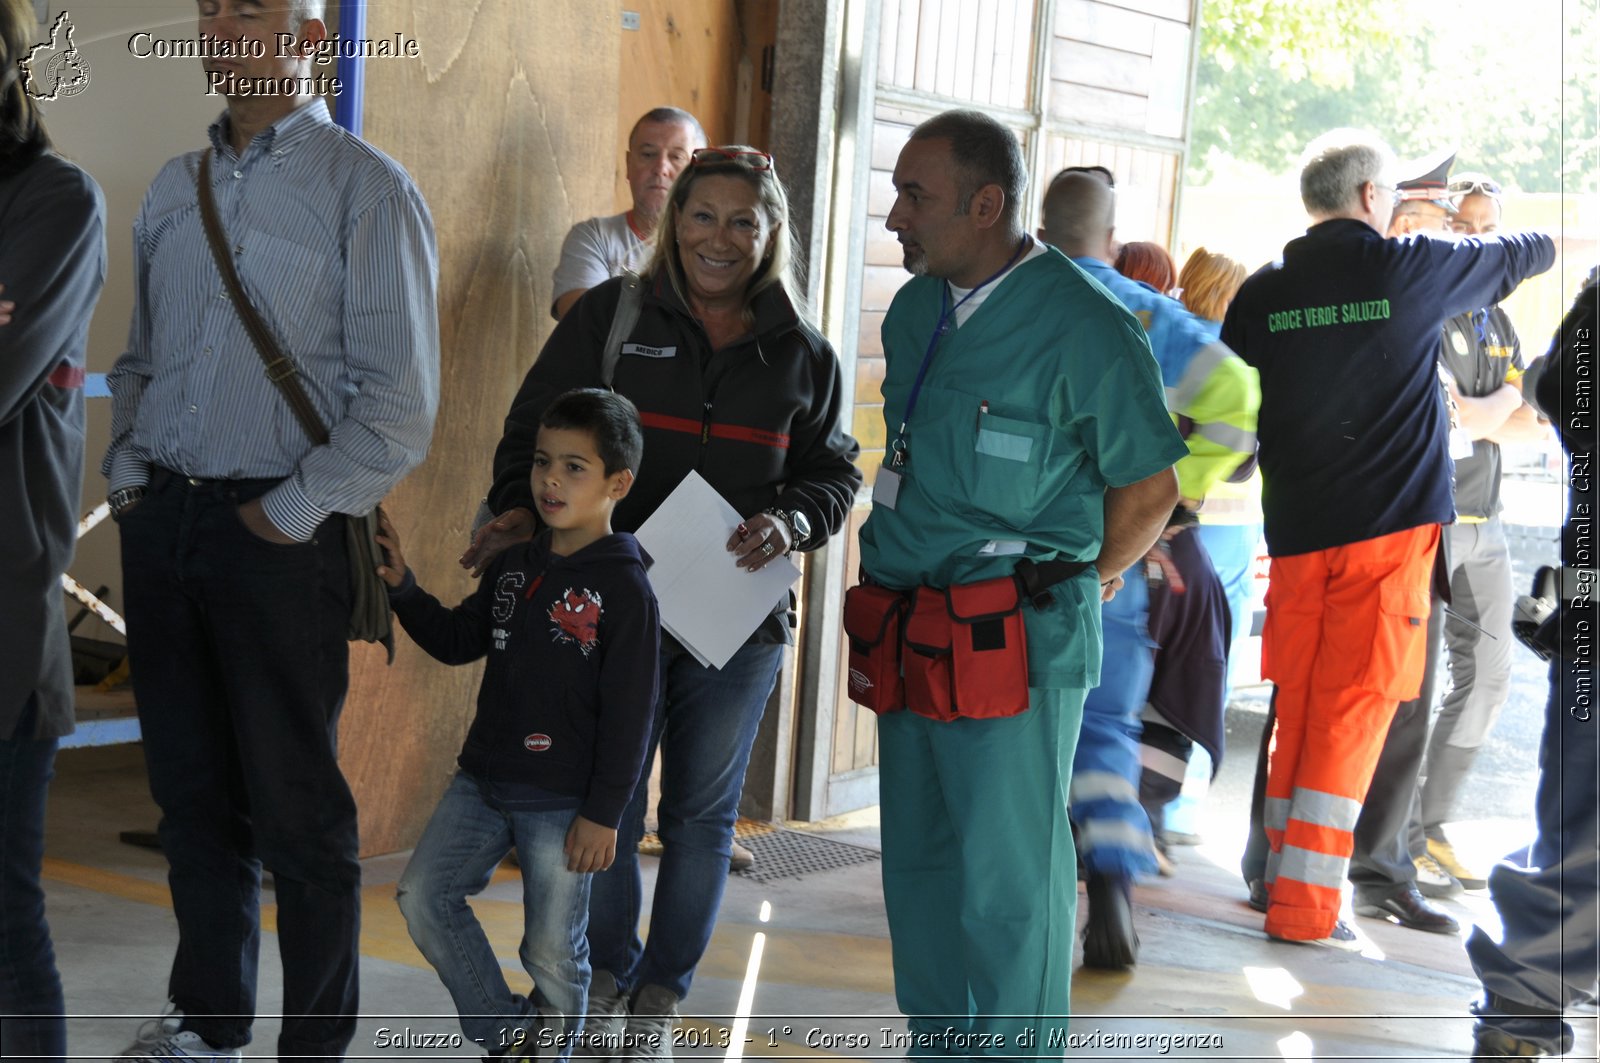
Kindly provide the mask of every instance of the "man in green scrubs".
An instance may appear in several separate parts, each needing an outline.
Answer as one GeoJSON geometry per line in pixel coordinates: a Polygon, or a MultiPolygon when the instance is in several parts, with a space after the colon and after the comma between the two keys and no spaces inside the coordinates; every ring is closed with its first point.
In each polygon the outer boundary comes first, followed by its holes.
{"type": "Polygon", "coordinates": [[[1067,808],[1070,772],[1086,690],[1098,683],[1101,651],[1100,604],[1121,586],[1120,574],[1153,544],[1179,497],[1172,465],[1187,452],[1167,412],[1159,372],[1139,321],[1067,259],[1026,235],[1022,215],[1025,168],[1015,134],[985,114],[958,110],[932,118],[914,130],[895,167],[896,202],[888,218],[914,279],[899,291],[883,324],[888,459],[875,480],[873,510],[861,533],[862,568],[872,581],[891,588],[940,587],[1010,575],[1020,559],[1093,562],[1084,572],[1051,588],[1049,605],[1026,604],[1029,708],[1010,718],[936,720],[905,710],[879,720],[883,871],[899,1006],[908,1016],[907,1055],[990,1059],[1061,1054],[1065,1047],[1076,899],[1075,862],[1067,808]]]}

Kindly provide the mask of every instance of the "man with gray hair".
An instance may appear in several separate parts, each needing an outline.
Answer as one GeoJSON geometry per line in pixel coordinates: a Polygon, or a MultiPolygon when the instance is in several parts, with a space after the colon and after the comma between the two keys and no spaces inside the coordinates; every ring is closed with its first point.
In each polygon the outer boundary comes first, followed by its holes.
{"type": "Polygon", "coordinates": [[[355,800],[337,762],[336,732],[347,688],[352,583],[344,514],[365,514],[427,454],[438,398],[437,254],[430,211],[401,166],[333,123],[324,101],[299,89],[326,34],[318,2],[200,0],[199,33],[211,41],[243,42],[232,56],[206,56],[207,73],[231,73],[231,84],[286,83],[296,90],[278,95],[230,94],[204,149],[171,159],[152,182],[134,224],[134,306],[127,347],[111,371],[112,439],[103,465],[112,512],[120,527],[129,650],[151,792],[162,812],[159,831],[180,938],[166,988],[174,1009],[124,1053],[139,1060],[235,1060],[252,1037],[261,939],[260,888],[263,868],[273,874],[283,981],[279,1058],[337,1059],[354,1035],[357,1014],[361,880],[355,800]],[[274,378],[301,380],[310,410],[296,411],[274,378]],[[274,342],[258,341],[244,324],[247,300],[274,342]]]}
{"type": "Polygon", "coordinates": [[[1275,939],[1351,949],[1360,942],[1338,915],[1354,830],[1385,735],[1400,701],[1417,697],[1422,679],[1429,604],[1429,579],[1442,525],[1454,520],[1446,413],[1435,364],[1444,319],[1494,301],[1554,262],[1554,243],[1540,234],[1509,235],[1456,243],[1429,239],[1392,240],[1383,236],[1398,200],[1391,151],[1371,135],[1340,129],[1311,144],[1300,177],[1302,200],[1314,225],[1243,285],[1225,319],[1222,340],[1261,373],[1260,445],[1266,539],[1272,562],[1263,645],[1262,674],[1275,683],[1276,732],[1268,772],[1264,818],[1268,839],[1266,932],[1275,939]]]}
{"type": "Polygon", "coordinates": [[[698,120],[686,110],[664,106],[652,109],[638,119],[630,133],[625,159],[626,175],[632,198],[632,209],[615,215],[587,219],[574,225],[565,238],[553,277],[551,314],[559,321],[587,290],[627,270],[640,271],[648,261],[655,228],[673,183],[698,148],[706,146],[706,137],[698,120]]]}

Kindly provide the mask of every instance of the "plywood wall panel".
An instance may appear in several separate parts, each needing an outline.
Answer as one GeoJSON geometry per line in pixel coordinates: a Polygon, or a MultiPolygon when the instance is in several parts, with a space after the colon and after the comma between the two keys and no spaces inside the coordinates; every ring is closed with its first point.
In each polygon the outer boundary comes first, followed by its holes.
{"type": "MultiPolygon", "coordinates": [[[[575,221],[607,211],[611,203],[617,104],[619,13],[615,2],[541,0],[536,20],[523,0],[372,0],[368,13],[370,37],[402,32],[422,43],[419,61],[370,61],[366,68],[365,137],[410,170],[434,214],[440,257],[439,305],[442,341],[442,394],[433,446],[425,463],[393,492],[387,503],[404,537],[408,558],[428,588],[445,601],[457,601],[473,584],[457,564],[476,504],[489,482],[492,454],[509,401],[549,332],[550,275],[564,234],[575,221]]],[[[385,668],[381,653],[361,646],[353,655],[350,693],[340,729],[341,757],[361,809],[363,855],[410,848],[447,781],[472,711],[479,668],[448,668],[429,659],[402,636],[395,664],[385,668]]]]}
{"type": "Polygon", "coordinates": [[[741,92],[747,96],[749,109],[744,141],[767,150],[771,94],[761,86],[762,50],[775,42],[778,0],[625,0],[622,6],[639,14],[640,29],[621,33],[621,68],[614,148],[615,210],[632,205],[622,164],[629,133],[638,116],[657,106],[675,106],[690,111],[701,121],[711,144],[733,143],[738,126],[741,92]]]}

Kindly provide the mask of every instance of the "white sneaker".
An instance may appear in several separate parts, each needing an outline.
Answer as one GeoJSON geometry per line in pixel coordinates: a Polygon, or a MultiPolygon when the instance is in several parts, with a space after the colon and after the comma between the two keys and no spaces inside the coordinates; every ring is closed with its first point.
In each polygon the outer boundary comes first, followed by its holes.
{"type": "Polygon", "coordinates": [[[623,1036],[628,1017],[628,1003],[617,991],[615,977],[605,970],[595,970],[592,975],[588,998],[588,1011],[582,1035],[572,1055],[580,1058],[587,1057],[613,1059],[623,1056],[623,1036]]]}
{"type": "Polygon", "coordinates": [[[1419,891],[1425,898],[1446,899],[1459,895],[1463,890],[1463,884],[1445,868],[1443,868],[1431,855],[1425,854],[1414,859],[1416,872],[1415,881],[1419,891]]]}
{"type": "Polygon", "coordinates": [[[669,1061],[673,1059],[672,1044],[673,1029],[678,1018],[678,997],[662,987],[648,985],[641,988],[635,997],[628,1017],[624,1036],[626,1040],[625,1050],[626,1058],[631,1061],[669,1061]]]}
{"type": "Polygon", "coordinates": [[[180,1031],[184,1013],[169,1001],[159,1016],[146,1020],[138,1027],[133,1041],[117,1058],[125,1058],[144,1051],[180,1031]]]}
{"type": "Polygon", "coordinates": [[[146,1045],[136,1044],[117,1059],[117,1063],[150,1063],[154,1061],[171,1061],[177,1063],[184,1061],[205,1061],[238,1060],[242,1057],[241,1049],[219,1049],[212,1046],[197,1034],[191,1031],[179,1031],[146,1045]]]}

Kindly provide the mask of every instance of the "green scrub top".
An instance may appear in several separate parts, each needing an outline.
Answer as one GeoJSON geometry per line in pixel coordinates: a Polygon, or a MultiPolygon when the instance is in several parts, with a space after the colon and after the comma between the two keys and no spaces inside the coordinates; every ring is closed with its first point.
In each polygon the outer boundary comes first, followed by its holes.
{"type": "MultiPolygon", "coordinates": [[[[943,586],[1011,574],[1021,551],[1035,559],[1091,560],[1101,551],[1104,489],[1129,485],[1172,466],[1188,452],[1167,411],[1159,370],[1139,321],[1079,268],[1053,249],[1025,261],[1003,278],[963,326],[946,333],[935,350],[905,435],[910,454],[893,509],[876,500],[860,536],[862,566],[872,579],[890,587],[943,586]]],[[[1098,683],[1101,647],[1098,579],[1093,568],[1054,590],[1054,605],[1026,612],[1031,686],[1052,688],[1093,686],[1098,683]]],[[[884,412],[889,442],[895,441],[919,366],[944,307],[945,280],[923,276],[907,283],[896,296],[882,326],[886,365],[884,412]]]]}

